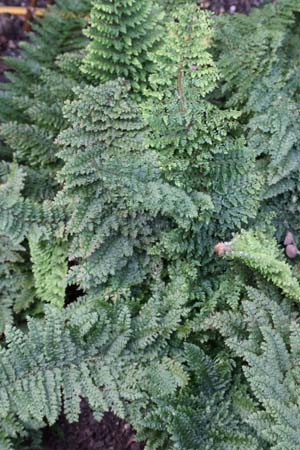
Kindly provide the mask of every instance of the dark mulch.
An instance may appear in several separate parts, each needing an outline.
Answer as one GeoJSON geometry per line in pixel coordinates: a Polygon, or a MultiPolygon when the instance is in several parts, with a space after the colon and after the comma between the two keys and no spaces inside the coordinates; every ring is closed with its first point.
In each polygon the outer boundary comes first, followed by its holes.
{"type": "Polygon", "coordinates": [[[81,413],[79,422],[74,424],[69,424],[63,416],[55,426],[44,430],[42,450],[144,450],[144,444],[136,442],[135,437],[135,433],[130,425],[118,418],[111,412],[105,414],[104,418],[100,423],[95,420],[90,409],[85,401],[82,401],[81,408],[81,413]]]}
{"type": "MultiPolygon", "coordinates": [[[[3,74],[6,69],[5,63],[1,57],[10,56],[17,56],[19,53],[19,41],[26,39],[26,34],[23,29],[24,22],[24,18],[7,14],[0,14],[0,82],[6,81],[3,74]]],[[[26,6],[29,4],[29,0],[0,0],[0,6],[26,6]]],[[[47,0],[38,0],[36,6],[41,7],[45,7],[47,3],[47,0]]]]}
{"type": "Polygon", "coordinates": [[[262,5],[266,0],[200,0],[201,5],[205,9],[209,9],[213,11],[217,14],[228,13],[232,14],[237,13],[248,13],[252,7],[257,7],[262,5]]]}
{"type": "MultiPolygon", "coordinates": [[[[11,16],[7,14],[0,14],[0,56],[12,56],[17,55],[18,51],[18,42],[22,39],[24,39],[23,24],[23,19],[16,16],[11,16]]],[[[17,0],[13,1],[0,1],[0,6],[21,6],[24,4],[17,0]]],[[[0,57],[0,80],[3,81],[3,73],[5,69],[5,65],[2,59],[0,57]]]]}

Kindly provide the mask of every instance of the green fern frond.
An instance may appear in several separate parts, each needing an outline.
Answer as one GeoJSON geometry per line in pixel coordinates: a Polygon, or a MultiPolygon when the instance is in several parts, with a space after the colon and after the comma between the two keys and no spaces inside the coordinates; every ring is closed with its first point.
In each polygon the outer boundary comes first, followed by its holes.
{"type": "Polygon", "coordinates": [[[244,231],[238,235],[229,243],[224,244],[225,248],[224,254],[230,259],[240,261],[247,266],[260,274],[267,280],[271,282],[282,290],[284,294],[294,300],[299,301],[300,297],[300,286],[298,280],[293,274],[290,265],[283,259],[283,254],[279,249],[275,239],[271,238],[260,232],[250,231],[244,231]]]}
{"type": "Polygon", "coordinates": [[[91,12],[90,24],[85,33],[91,40],[87,48],[87,53],[83,61],[82,71],[87,74],[94,80],[102,83],[119,78],[127,79],[135,90],[140,90],[142,85],[147,85],[147,79],[153,68],[153,62],[151,58],[151,53],[158,45],[161,38],[162,30],[161,23],[163,15],[157,6],[148,0],[136,0],[132,1],[124,0],[104,1],[99,2],[94,0],[91,12]]]}

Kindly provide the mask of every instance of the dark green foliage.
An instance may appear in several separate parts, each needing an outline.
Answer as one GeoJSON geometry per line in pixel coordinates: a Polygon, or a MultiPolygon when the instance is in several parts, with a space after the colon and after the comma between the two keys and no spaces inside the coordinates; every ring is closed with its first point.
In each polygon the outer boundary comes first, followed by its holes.
{"type": "Polygon", "coordinates": [[[23,96],[32,93],[32,88],[37,82],[42,68],[53,68],[53,64],[58,55],[70,51],[82,48],[82,43],[81,30],[85,23],[84,15],[89,11],[89,0],[57,0],[55,6],[51,6],[50,11],[41,19],[37,19],[33,27],[34,33],[31,34],[30,41],[22,43],[22,57],[17,59],[15,58],[6,58],[6,63],[12,72],[8,72],[7,75],[11,82],[1,87],[4,89],[1,104],[1,121],[5,118],[5,110],[8,109],[10,120],[12,111],[13,111],[16,118],[17,111],[24,112],[24,109],[18,100],[18,94],[23,96]]]}
{"type": "Polygon", "coordinates": [[[276,450],[287,449],[295,450],[299,448],[298,422],[300,417],[298,384],[299,372],[299,312],[294,310],[289,301],[282,299],[278,292],[264,288],[260,284],[260,290],[248,288],[238,310],[231,312],[220,313],[212,319],[211,324],[220,330],[225,339],[228,346],[243,361],[243,370],[248,384],[248,388],[254,397],[255,401],[247,394],[245,388],[237,397],[237,406],[244,421],[256,429],[259,435],[270,444],[267,448],[276,450]]]}
{"type": "Polygon", "coordinates": [[[172,394],[178,386],[187,384],[187,377],[180,362],[180,349],[168,345],[179,326],[181,319],[189,312],[185,306],[188,286],[184,277],[176,277],[171,285],[164,290],[164,284],[158,284],[152,295],[146,303],[140,306],[135,302],[128,302],[127,295],[117,294],[111,303],[108,296],[105,300],[83,299],[65,310],[48,308],[44,319],[31,319],[28,323],[28,333],[24,334],[14,328],[8,328],[6,335],[6,348],[2,350],[0,357],[1,372],[0,377],[0,392],[1,404],[0,417],[17,416],[21,423],[36,429],[45,425],[44,419],[51,424],[55,422],[63,405],[66,416],[71,421],[77,421],[79,413],[80,395],[86,398],[99,418],[110,406],[121,417],[127,416],[133,402],[135,410],[148,410],[153,399],[172,394]]]}
{"type": "MultiPolygon", "coordinates": [[[[34,202],[53,197],[58,185],[53,178],[57,168],[56,148],[53,141],[59,130],[63,127],[62,106],[64,100],[72,95],[72,89],[76,83],[76,77],[72,80],[69,67],[78,65],[74,56],[72,64],[54,63],[58,55],[74,52],[78,55],[78,50],[84,46],[85,40],[81,34],[81,28],[86,24],[84,16],[88,11],[89,1],[58,1],[42,19],[36,22],[30,41],[22,44],[22,53],[20,59],[8,58],[6,62],[10,70],[7,74],[10,82],[2,85],[0,96],[1,98],[0,115],[1,121],[0,134],[7,144],[1,150],[1,159],[17,161],[20,165],[1,163],[0,221],[1,237],[1,307],[3,306],[3,321],[1,328],[12,320],[12,310],[19,312],[28,307],[36,299],[32,271],[26,238],[30,235],[36,237],[41,233],[48,239],[56,234],[63,212],[50,211],[49,204],[39,205],[34,202]]],[[[46,301],[54,301],[49,298],[41,297],[46,301]]]]}
{"type": "Polygon", "coordinates": [[[162,30],[161,25],[162,13],[151,0],[105,0],[100,2],[95,0],[91,11],[90,26],[85,33],[91,40],[87,48],[87,52],[82,69],[86,73],[94,80],[101,83],[119,78],[124,78],[130,81],[133,88],[138,90],[147,83],[147,79],[154,67],[149,53],[156,48],[161,38],[162,30]]]}
{"type": "Polygon", "coordinates": [[[263,196],[267,199],[279,195],[286,190],[295,190],[297,186],[299,176],[298,171],[299,159],[297,148],[300,136],[298,130],[300,121],[297,101],[292,96],[292,92],[282,87],[282,82],[277,75],[261,81],[260,86],[250,98],[248,107],[255,110],[255,116],[249,121],[249,145],[254,148],[258,157],[263,157],[268,162],[261,167],[265,170],[266,184],[266,191],[263,196]],[[269,95],[266,97],[265,92],[269,95]]]}
{"type": "Polygon", "coordinates": [[[33,236],[36,240],[41,233],[47,237],[52,237],[50,254],[55,253],[49,261],[49,254],[38,254],[37,247],[33,259],[33,272],[37,275],[43,274],[43,280],[39,279],[36,286],[38,295],[45,301],[57,302],[57,296],[60,296],[60,304],[63,300],[66,269],[66,250],[61,254],[61,246],[55,248],[55,239],[61,215],[55,213],[54,209],[48,210],[47,204],[40,206],[23,197],[22,193],[24,186],[24,173],[17,165],[2,162],[0,166],[0,261],[1,267],[0,271],[1,297],[0,305],[2,319],[0,328],[3,332],[4,325],[10,323],[12,319],[12,311],[19,312],[26,308],[34,301],[35,291],[32,270],[28,254],[27,245],[24,241],[30,234],[33,245],[33,236]],[[47,299],[44,294],[45,289],[44,285],[48,286],[47,299]],[[37,260],[39,260],[39,268],[36,269],[37,260]],[[58,286],[62,293],[57,292],[58,286]]]}
{"type": "Polygon", "coordinates": [[[228,104],[241,108],[243,112],[244,133],[247,137],[248,147],[254,150],[257,156],[257,170],[261,172],[265,180],[263,191],[264,200],[261,210],[262,217],[271,212],[276,214],[274,218],[278,232],[278,236],[282,236],[285,230],[284,222],[288,222],[291,228],[298,228],[295,216],[299,209],[298,201],[299,181],[298,131],[299,115],[298,109],[299,95],[299,47],[297,43],[299,38],[300,5],[297,0],[283,0],[264,7],[262,11],[254,9],[249,17],[241,16],[219,18],[216,24],[219,40],[217,44],[220,55],[219,65],[224,81],[221,95],[225,95],[228,104]]]}
{"type": "Polygon", "coordinates": [[[0,448],[17,449],[25,437],[36,438],[31,448],[39,448],[37,431],[56,422],[62,410],[69,421],[78,421],[81,397],[86,399],[99,420],[108,409],[133,424],[149,450],[295,450],[299,447],[298,362],[300,280],[296,259],[290,266],[272,235],[280,236],[290,223],[299,230],[298,218],[299,66],[299,5],[297,0],[282,0],[250,15],[210,19],[195,2],[159,2],[167,12],[163,30],[160,9],[146,0],[95,1],[90,16],[89,45],[81,32],[89,12],[89,1],[58,3],[37,26],[31,44],[25,44],[22,58],[13,64],[18,70],[9,74],[11,82],[2,92],[0,135],[5,139],[0,170],[0,332],[3,336],[0,358],[0,448]],[[77,300],[69,294],[78,287],[86,293],[77,300]],[[52,50],[46,54],[46,39],[52,50]],[[35,76],[34,88],[27,82],[35,76]],[[66,294],[67,283],[75,285],[66,294]]]}
{"type": "Polygon", "coordinates": [[[158,449],[199,450],[209,450],[213,449],[224,450],[252,450],[261,448],[250,428],[243,425],[234,408],[231,397],[230,361],[223,360],[221,356],[218,361],[212,361],[197,345],[185,344],[185,356],[189,378],[189,384],[182,389],[174,396],[170,397],[166,396],[157,403],[151,412],[145,410],[145,414],[135,426],[143,430],[138,437],[147,440],[146,450],[158,449]]]}
{"type": "MultiPolygon", "coordinates": [[[[297,28],[298,15],[300,8],[298,0],[282,0],[273,4],[266,5],[262,10],[254,8],[249,15],[221,16],[216,20],[216,48],[220,55],[219,66],[224,79],[223,91],[231,105],[245,106],[253,89],[259,88],[259,83],[263,78],[272,74],[273,68],[284,67],[286,75],[290,68],[290,64],[284,66],[287,62],[289,48],[291,43],[295,46],[296,42],[291,35],[297,28]]],[[[289,53],[294,58],[297,54],[289,53]]]]}
{"type": "Polygon", "coordinates": [[[23,170],[19,168],[16,164],[12,164],[1,162],[0,169],[1,190],[0,203],[1,212],[0,233],[6,233],[16,244],[21,242],[24,238],[27,228],[27,221],[30,213],[29,209],[23,213],[24,208],[20,201],[20,194],[24,187],[24,181],[25,175],[23,170]]]}
{"type": "Polygon", "coordinates": [[[5,158],[15,159],[18,163],[31,168],[27,171],[26,186],[26,196],[40,200],[53,197],[56,187],[53,173],[57,168],[56,148],[53,142],[59,131],[63,126],[62,106],[65,99],[72,97],[72,89],[76,83],[69,71],[69,66],[59,64],[55,62],[59,55],[71,52],[77,52],[84,47],[86,41],[80,32],[86,22],[84,17],[88,10],[89,1],[83,0],[72,2],[59,2],[36,24],[30,41],[23,44],[21,57],[17,59],[11,58],[6,62],[11,71],[6,74],[11,82],[5,84],[0,93],[1,102],[0,111],[0,118],[2,123],[0,127],[0,137],[5,143],[5,158]]]}
{"type": "Polygon", "coordinates": [[[27,170],[26,187],[27,196],[39,200],[53,197],[54,193],[57,188],[54,178],[54,174],[59,166],[56,154],[58,150],[53,141],[64,124],[62,113],[62,106],[64,101],[68,98],[72,98],[72,89],[77,83],[69,77],[67,72],[63,72],[57,64],[57,72],[44,69],[40,75],[39,80],[40,84],[36,85],[32,85],[32,96],[22,97],[23,104],[27,105],[26,117],[18,122],[8,122],[1,125],[0,130],[1,136],[13,151],[14,158],[20,164],[30,168],[27,170]]]}
{"type": "MultiPolygon", "coordinates": [[[[32,275],[28,266],[25,262],[26,258],[25,248],[21,245],[26,231],[26,224],[25,226],[26,214],[18,200],[23,184],[23,173],[14,166],[10,172],[9,164],[3,163],[0,166],[0,209],[1,213],[0,218],[0,320],[0,332],[3,332],[5,325],[12,322],[13,314],[13,310],[19,312],[27,307],[32,302],[34,293],[32,275]]],[[[30,214],[29,208],[26,213],[30,214]]]]}
{"type": "Polygon", "coordinates": [[[19,313],[28,307],[34,300],[34,289],[32,276],[29,265],[26,267],[24,260],[25,249],[21,246],[10,240],[9,237],[4,234],[0,234],[0,333],[4,332],[4,327],[13,322],[13,312],[19,313]]]}
{"type": "Polygon", "coordinates": [[[71,269],[71,280],[86,290],[103,284],[113,275],[115,284],[122,283],[131,285],[142,281],[146,274],[154,270],[157,263],[152,261],[151,250],[163,225],[171,218],[181,227],[188,228],[191,217],[196,217],[198,208],[188,196],[179,189],[163,181],[160,172],[156,154],[145,146],[146,131],[138,108],[134,102],[127,98],[129,87],[123,82],[110,82],[98,87],[84,87],[76,90],[76,100],[66,104],[65,115],[71,126],[59,135],[58,142],[64,149],[58,154],[64,161],[64,166],[58,176],[65,189],[57,196],[57,203],[71,212],[66,227],[66,234],[71,236],[70,257],[80,263],[71,269]]]}
{"type": "Polygon", "coordinates": [[[65,219],[65,211],[54,207],[48,202],[39,204],[23,196],[24,187],[25,171],[14,163],[10,163],[0,162],[0,232],[5,234],[16,244],[21,243],[29,234],[33,233],[37,236],[43,235],[47,239],[61,236],[63,224],[65,219]]]}

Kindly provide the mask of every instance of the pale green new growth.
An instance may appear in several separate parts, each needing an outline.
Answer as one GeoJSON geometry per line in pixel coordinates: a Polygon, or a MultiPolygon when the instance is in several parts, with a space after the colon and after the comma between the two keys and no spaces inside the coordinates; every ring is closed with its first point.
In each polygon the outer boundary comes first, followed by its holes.
{"type": "Polygon", "coordinates": [[[293,274],[290,266],[284,259],[283,252],[279,250],[278,245],[274,239],[266,236],[263,233],[251,231],[245,231],[235,237],[230,244],[230,250],[226,255],[231,259],[238,260],[255,271],[259,272],[265,279],[273,283],[281,289],[285,295],[295,300],[300,301],[300,284],[293,274]]]}
{"type": "Polygon", "coordinates": [[[150,83],[153,90],[152,94],[161,98],[167,94],[172,95],[177,86],[177,94],[180,99],[182,109],[185,109],[185,95],[188,99],[195,95],[198,97],[204,97],[215,88],[219,75],[216,65],[209,50],[211,46],[213,35],[213,31],[210,23],[208,14],[204,12],[195,4],[186,4],[185,7],[177,8],[167,20],[166,31],[163,42],[153,56],[155,63],[155,73],[150,76],[150,83]]]}

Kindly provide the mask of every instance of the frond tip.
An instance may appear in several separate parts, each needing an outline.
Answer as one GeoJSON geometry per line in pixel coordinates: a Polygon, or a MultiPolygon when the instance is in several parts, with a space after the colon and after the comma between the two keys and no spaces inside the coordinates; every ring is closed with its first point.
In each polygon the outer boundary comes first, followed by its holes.
{"type": "Polygon", "coordinates": [[[290,266],[284,259],[282,253],[279,249],[276,240],[256,231],[248,230],[250,231],[243,231],[230,242],[216,244],[215,251],[218,256],[224,256],[233,260],[238,260],[253,270],[256,271],[269,281],[273,283],[282,290],[285,295],[296,301],[300,301],[300,284],[293,274],[290,266]]]}

